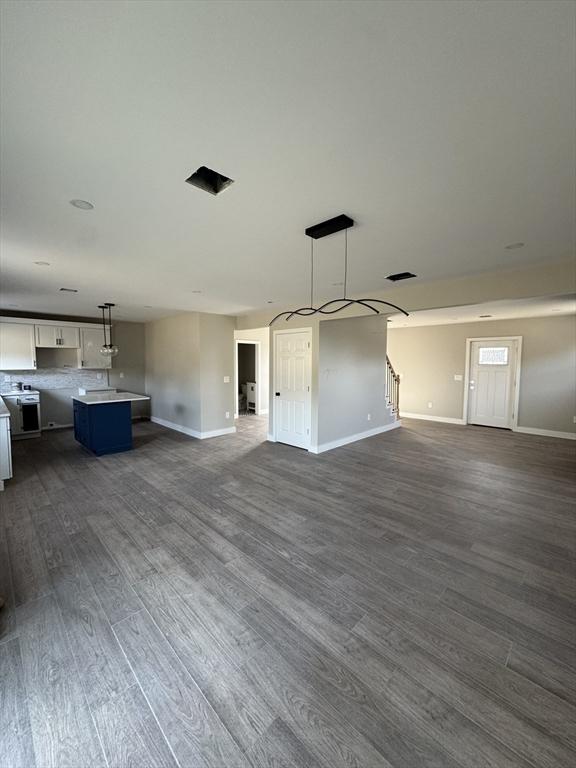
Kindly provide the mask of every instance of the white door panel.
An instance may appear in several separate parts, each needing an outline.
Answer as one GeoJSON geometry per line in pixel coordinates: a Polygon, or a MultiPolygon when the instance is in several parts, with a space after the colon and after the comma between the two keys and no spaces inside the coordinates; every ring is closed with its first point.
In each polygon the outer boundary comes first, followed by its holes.
{"type": "Polygon", "coordinates": [[[310,392],[311,363],[310,331],[296,331],[275,334],[275,428],[277,441],[308,449],[310,442],[311,397],[310,392]]]}
{"type": "Polygon", "coordinates": [[[494,427],[511,428],[513,419],[513,398],[514,380],[516,373],[517,347],[516,341],[487,340],[487,341],[472,341],[471,348],[468,415],[468,423],[494,427]]]}

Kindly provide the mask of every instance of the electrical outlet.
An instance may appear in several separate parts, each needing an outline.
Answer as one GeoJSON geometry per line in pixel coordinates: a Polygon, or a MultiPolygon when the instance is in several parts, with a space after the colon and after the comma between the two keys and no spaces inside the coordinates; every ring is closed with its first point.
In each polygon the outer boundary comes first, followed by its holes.
{"type": "Polygon", "coordinates": [[[427,404],[428,409],[432,409],[433,405],[432,401],[429,401],[427,404]]]}
{"type": "Polygon", "coordinates": [[[103,376],[103,374],[101,373],[97,373],[96,377],[98,380],[102,380],[103,376]]]}
{"type": "Polygon", "coordinates": [[[371,421],[371,415],[369,412],[367,415],[367,421],[371,421]]]}
{"type": "Polygon", "coordinates": [[[225,414],[225,418],[228,419],[230,418],[230,413],[228,410],[225,414]]]}
{"type": "Polygon", "coordinates": [[[119,378],[122,379],[124,378],[124,372],[120,372],[119,374],[119,378]]]}
{"type": "Polygon", "coordinates": [[[223,381],[226,384],[230,383],[230,376],[224,376],[223,381]]]}

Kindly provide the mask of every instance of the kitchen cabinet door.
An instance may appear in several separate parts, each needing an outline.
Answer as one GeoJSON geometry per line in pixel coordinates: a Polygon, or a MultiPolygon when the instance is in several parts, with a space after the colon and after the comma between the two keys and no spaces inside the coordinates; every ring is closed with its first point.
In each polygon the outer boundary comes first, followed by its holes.
{"type": "Polygon", "coordinates": [[[36,368],[36,361],[34,325],[15,323],[0,323],[0,370],[32,370],[36,368]]]}
{"type": "Polygon", "coordinates": [[[47,325],[35,325],[36,333],[36,347],[49,348],[58,347],[59,329],[57,326],[47,325]]]}
{"type": "Polygon", "coordinates": [[[63,327],[59,329],[60,347],[65,348],[80,348],[80,329],[76,327],[63,327]]]}
{"type": "Polygon", "coordinates": [[[85,328],[81,330],[82,343],[81,360],[81,367],[91,369],[104,369],[111,368],[111,359],[101,354],[100,349],[104,342],[104,334],[102,328],[85,328]]]}

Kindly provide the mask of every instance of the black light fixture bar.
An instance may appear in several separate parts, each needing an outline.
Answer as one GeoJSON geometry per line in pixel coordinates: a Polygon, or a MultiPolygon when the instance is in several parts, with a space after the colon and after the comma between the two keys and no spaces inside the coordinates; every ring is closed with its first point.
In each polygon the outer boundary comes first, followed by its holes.
{"type": "Polygon", "coordinates": [[[351,228],[355,224],[354,220],[345,214],[341,214],[333,218],[309,227],[305,231],[306,235],[314,239],[319,239],[333,234],[346,229],[351,228]]]}

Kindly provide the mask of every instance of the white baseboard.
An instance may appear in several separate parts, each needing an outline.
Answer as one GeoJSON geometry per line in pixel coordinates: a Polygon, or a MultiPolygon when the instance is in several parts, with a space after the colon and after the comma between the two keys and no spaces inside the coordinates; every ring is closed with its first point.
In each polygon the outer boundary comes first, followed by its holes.
{"type": "Polygon", "coordinates": [[[512,431],[522,433],[550,437],[573,440],[576,440],[576,433],[549,430],[527,427],[515,427],[512,431]]]}
{"type": "Polygon", "coordinates": [[[269,409],[263,409],[259,411],[258,415],[268,415],[269,413],[269,409]]]}
{"type": "Polygon", "coordinates": [[[415,413],[401,412],[401,418],[407,418],[446,423],[453,424],[462,425],[466,424],[465,420],[461,418],[444,417],[426,414],[419,414],[415,413]]]}
{"type": "Polygon", "coordinates": [[[311,446],[309,450],[310,453],[318,454],[355,442],[392,430],[401,426],[401,421],[399,420],[389,424],[371,429],[364,432],[352,435],[333,441],[315,446],[311,446]]]}
{"type": "Polygon", "coordinates": [[[205,439],[235,433],[236,431],[236,427],[224,428],[225,429],[202,432],[156,417],[152,416],[150,419],[152,422],[195,438],[200,439],[205,439]]]}

